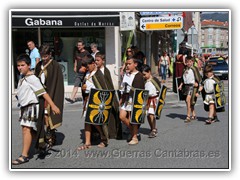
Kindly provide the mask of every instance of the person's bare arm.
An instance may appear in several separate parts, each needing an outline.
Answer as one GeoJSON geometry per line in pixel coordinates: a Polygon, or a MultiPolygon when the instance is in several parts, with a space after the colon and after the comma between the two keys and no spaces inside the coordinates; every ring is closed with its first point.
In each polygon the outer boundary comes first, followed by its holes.
{"type": "Polygon", "coordinates": [[[40,59],[41,58],[36,58],[36,65],[39,63],[40,59]]]}
{"type": "Polygon", "coordinates": [[[44,98],[50,106],[54,114],[60,114],[61,112],[59,108],[55,105],[48,93],[47,93],[43,94],[43,96],[44,98]]]}

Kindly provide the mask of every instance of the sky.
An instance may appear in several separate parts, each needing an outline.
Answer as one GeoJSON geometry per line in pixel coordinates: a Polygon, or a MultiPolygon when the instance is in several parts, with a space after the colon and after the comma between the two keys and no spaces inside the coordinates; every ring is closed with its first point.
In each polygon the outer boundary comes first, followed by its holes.
{"type": "MultiPolygon", "coordinates": [[[[239,129],[239,120],[236,113],[239,107],[239,96],[236,90],[238,82],[236,77],[240,77],[236,73],[239,68],[239,61],[235,52],[240,52],[238,51],[234,51],[238,46],[236,39],[239,40],[239,33],[236,32],[239,27],[239,22],[236,17],[240,17],[240,12],[238,9],[237,1],[231,0],[226,1],[224,0],[203,0],[195,2],[187,0],[186,1],[172,0],[163,0],[159,1],[153,0],[134,0],[130,1],[128,0],[114,1],[110,3],[106,0],[77,1],[71,0],[64,1],[46,0],[37,1],[23,0],[20,1],[8,0],[1,2],[0,10],[1,26],[0,32],[1,38],[0,48],[1,50],[1,67],[2,65],[1,74],[1,88],[0,98],[2,107],[1,108],[2,120],[1,133],[2,141],[0,150],[2,159],[0,165],[1,174],[3,178],[12,179],[24,179],[24,180],[32,178],[39,179],[57,176],[58,179],[65,179],[70,177],[73,178],[89,178],[89,173],[61,173],[60,177],[56,172],[51,174],[38,172],[42,176],[38,176],[32,172],[25,173],[9,172],[9,165],[8,167],[9,159],[9,132],[8,128],[9,117],[9,113],[11,113],[11,103],[9,103],[9,91],[12,89],[8,87],[11,85],[10,79],[11,69],[9,65],[10,58],[9,55],[9,50],[12,46],[9,42],[9,9],[37,9],[41,8],[48,9],[55,9],[53,8],[62,9],[82,9],[95,9],[99,8],[106,9],[157,9],[155,8],[164,9],[191,9],[195,10],[204,9],[214,9],[214,11],[220,9],[231,9],[231,20],[232,24],[231,29],[231,54],[230,58],[231,80],[230,92],[234,98],[230,97],[231,109],[230,114],[232,125],[232,172],[224,172],[204,173],[198,172],[197,174],[192,172],[174,173],[169,172],[163,173],[149,172],[143,174],[139,172],[140,176],[135,173],[120,173],[122,178],[133,177],[137,176],[138,179],[149,179],[150,174],[157,178],[160,177],[171,179],[206,179],[235,179],[240,173],[237,169],[239,169],[239,156],[237,152],[239,148],[239,139],[236,137],[240,137],[238,127],[239,129]]],[[[96,178],[101,179],[111,179],[116,177],[113,172],[111,173],[105,173],[102,177],[95,173],[96,178]]]]}

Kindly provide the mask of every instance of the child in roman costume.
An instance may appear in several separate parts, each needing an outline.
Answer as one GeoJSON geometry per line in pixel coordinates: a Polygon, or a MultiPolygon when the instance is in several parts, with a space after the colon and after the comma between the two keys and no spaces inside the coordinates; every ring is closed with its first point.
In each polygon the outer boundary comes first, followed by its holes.
{"type": "Polygon", "coordinates": [[[50,106],[51,109],[54,114],[60,114],[60,110],[54,103],[48,94],[45,90],[39,79],[33,73],[30,69],[31,64],[31,60],[28,55],[24,55],[20,55],[17,59],[17,67],[22,77],[19,81],[17,91],[17,96],[18,102],[20,106],[20,116],[19,120],[22,127],[23,141],[22,153],[16,160],[12,161],[12,165],[19,165],[25,163],[29,161],[29,152],[33,137],[33,131],[37,131],[37,122],[44,120],[39,118],[39,100],[38,98],[42,96],[47,102],[50,106]]]}
{"type": "MultiPolygon", "coordinates": [[[[98,81],[98,83],[94,80],[96,80],[95,74],[101,71],[97,69],[94,59],[91,55],[88,55],[83,58],[83,63],[84,67],[86,64],[87,68],[87,72],[83,82],[82,91],[84,94],[84,106],[83,113],[85,118],[86,114],[86,106],[88,103],[88,96],[92,88],[102,89],[99,84],[100,84],[98,81]]],[[[77,148],[77,150],[85,150],[91,148],[91,134],[93,133],[93,129],[91,128],[95,127],[99,133],[100,135],[101,141],[98,145],[99,148],[103,148],[107,146],[108,144],[107,138],[104,133],[102,127],[102,125],[94,125],[86,123],[85,124],[85,143],[77,148]]],[[[104,79],[103,75],[101,72],[102,79],[104,79]]],[[[101,82],[101,83],[105,84],[102,82],[101,82]]]]}
{"type": "Polygon", "coordinates": [[[137,136],[139,127],[139,125],[133,124],[130,123],[130,119],[131,115],[130,114],[132,110],[132,108],[134,88],[144,89],[144,81],[142,73],[137,70],[138,63],[137,59],[133,58],[134,57],[129,57],[126,62],[126,67],[127,71],[124,76],[121,85],[121,91],[122,95],[120,99],[119,103],[121,107],[119,116],[121,121],[128,127],[131,133],[131,141],[127,144],[132,145],[138,144],[138,140],[137,136]]]}
{"type": "MultiPolygon", "coordinates": [[[[208,118],[205,122],[207,123],[205,124],[210,124],[214,122],[218,121],[218,120],[216,112],[215,102],[214,89],[214,84],[218,83],[220,81],[219,78],[214,75],[212,66],[211,65],[207,65],[204,70],[204,73],[207,78],[202,82],[200,88],[199,86],[199,91],[200,93],[203,89],[203,87],[205,91],[205,95],[204,104],[205,104],[209,106],[209,111],[208,118]]],[[[199,95],[197,92],[197,96],[199,95]]]]}
{"type": "Polygon", "coordinates": [[[160,81],[155,77],[152,76],[151,72],[151,68],[147,65],[143,65],[143,70],[142,72],[145,79],[146,80],[145,85],[145,90],[148,90],[149,92],[148,105],[148,114],[147,116],[148,120],[151,130],[150,135],[149,133],[149,138],[153,138],[157,136],[158,132],[156,126],[156,120],[155,116],[154,116],[157,104],[158,98],[158,94],[160,93],[161,85],[160,81]]]}
{"type": "Polygon", "coordinates": [[[55,130],[62,125],[62,120],[63,122],[62,116],[64,100],[64,83],[63,78],[62,69],[58,62],[52,58],[50,45],[45,44],[47,45],[42,45],[39,49],[40,54],[41,56],[41,60],[37,65],[35,69],[35,74],[38,78],[39,77],[47,92],[53,101],[59,108],[62,112],[59,114],[53,114],[53,113],[49,107],[49,104],[45,102],[41,103],[40,104],[40,111],[45,110],[45,112],[40,115],[45,117],[45,125],[39,123],[39,129],[38,136],[40,136],[40,140],[37,145],[39,149],[43,149],[44,151],[44,145],[45,141],[49,146],[47,147],[50,148],[56,143],[56,137],[55,130]],[[44,125],[45,127],[46,125],[46,133],[45,130],[44,125]]]}
{"type": "Polygon", "coordinates": [[[178,89],[183,91],[184,96],[186,96],[186,100],[187,112],[187,116],[184,122],[189,123],[187,122],[191,122],[191,120],[196,120],[196,113],[194,107],[197,100],[196,94],[200,83],[202,78],[198,70],[194,65],[193,67],[193,61],[192,57],[187,57],[186,59],[186,63],[187,67],[184,69],[182,77],[182,81],[178,88],[178,89]]]}

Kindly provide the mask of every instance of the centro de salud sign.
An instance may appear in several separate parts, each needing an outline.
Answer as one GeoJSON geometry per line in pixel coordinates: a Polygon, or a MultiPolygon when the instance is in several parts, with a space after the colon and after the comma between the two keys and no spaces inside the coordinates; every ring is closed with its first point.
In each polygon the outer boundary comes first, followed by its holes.
{"type": "Polygon", "coordinates": [[[144,31],[161,30],[167,30],[182,29],[183,25],[183,17],[179,16],[171,16],[167,17],[149,17],[141,18],[140,21],[140,30],[144,31]]]}

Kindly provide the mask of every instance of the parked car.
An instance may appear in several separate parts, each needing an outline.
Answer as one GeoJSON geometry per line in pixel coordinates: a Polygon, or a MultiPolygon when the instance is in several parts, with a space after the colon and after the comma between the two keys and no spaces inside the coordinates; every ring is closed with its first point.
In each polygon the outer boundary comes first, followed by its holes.
{"type": "Polygon", "coordinates": [[[224,59],[220,57],[211,57],[207,62],[206,64],[210,64],[212,65],[214,74],[220,78],[221,79],[228,79],[228,65],[224,59]]]}

